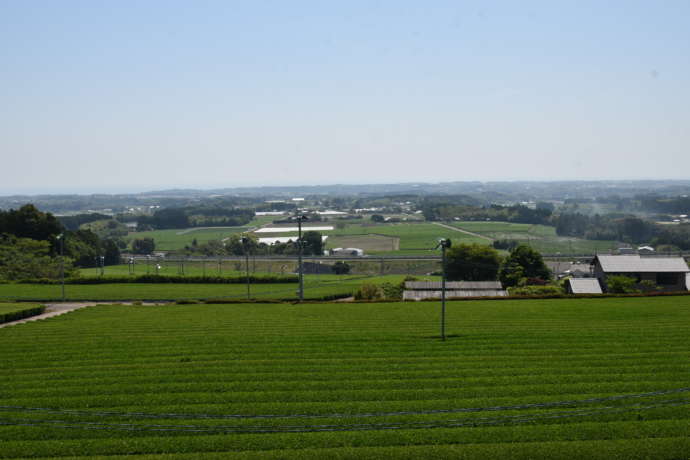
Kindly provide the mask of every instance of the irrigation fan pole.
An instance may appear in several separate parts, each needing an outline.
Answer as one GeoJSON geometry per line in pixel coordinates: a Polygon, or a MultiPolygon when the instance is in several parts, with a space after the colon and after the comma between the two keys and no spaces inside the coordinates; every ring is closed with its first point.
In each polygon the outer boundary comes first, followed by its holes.
{"type": "Polygon", "coordinates": [[[240,239],[243,245],[245,256],[245,266],[246,280],[247,296],[247,300],[250,300],[251,296],[250,289],[249,266],[249,254],[248,249],[249,237],[244,236],[240,239]]]}
{"type": "Polygon", "coordinates": [[[62,233],[57,236],[57,238],[60,242],[60,266],[61,288],[61,292],[62,302],[65,302],[65,282],[64,251],[64,240],[66,234],[62,233]]]}
{"type": "Polygon", "coordinates": [[[450,247],[451,243],[450,239],[444,238],[446,239],[439,239],[437,247],[441,246],[442,256],[442,284],[441,288],[442,294],[441,322],[441,338],[444,342],[446,338],[445,331],[445,321],[446,299],[446,249],[450,247]]]}
{"type": "Polygon", "coordinates": [[[303,267],[302,257],[303,255],[302,227],[302,222],[309,219],[304,215],[298,215],[296,218],[298,225],[298,267],[299,289],[298,293],[299,301],[302,302],[304,298],[303,267]]]}

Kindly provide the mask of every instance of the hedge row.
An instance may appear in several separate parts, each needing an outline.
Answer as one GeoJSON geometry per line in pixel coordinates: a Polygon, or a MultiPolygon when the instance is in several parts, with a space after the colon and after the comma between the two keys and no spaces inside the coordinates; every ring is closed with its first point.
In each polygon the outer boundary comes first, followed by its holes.
{"type": "MultiPolygon", "coordinates": [[[[121,277],[102,277],[70,278],[65,280],[65,284],[84,285],[109,284],[141,283],[162,284],[170,283],[183,284],[243,284],[247,282],[247,277],[243,276],[233,277],[211,276],[177,276],[148,274],[144,275],[121,277]]],[[[251,284],[285,284],[298,282],[297,276],[250,276],[248,277],[251,284]]],[[[20,284],[45,284],[56,285],[61,284],[61,280],[49,279],[25,279],[16,282],[20,284]]]]}
{"type": "Polygon", "coordinates": [[[8,322],[14,321],[33,316],[38,315],[44,312],[45,308],[44,306],[39,306],[26,309],[0,314],[0,324],[8,322]]]}

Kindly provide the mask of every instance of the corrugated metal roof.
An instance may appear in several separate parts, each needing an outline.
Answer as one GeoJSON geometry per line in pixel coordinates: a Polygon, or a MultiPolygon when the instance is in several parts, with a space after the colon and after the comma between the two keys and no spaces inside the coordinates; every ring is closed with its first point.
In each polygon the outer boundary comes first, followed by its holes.
{"type": "MultiPolygon", "coordinates": [[[[499,289],[490,290],[486,289],[480,290],[452,290],[446,291],[446,298],[448,299],[464,297],[504,297],[508,295],[507,291],[499,289]]],[[[403,300],[441,299],[442,295],[442,290],[406,290],[403,294],[403,300]]]]}
{"type": "Polygon", "coordinates": [[[665,272],[690,272],[687,264],[682,257],[652,257],[648,256],[642,257],[639,255],[597,255],[597,258],[601,264],[603,271],[609,273],[623,273],[627,272],[642,273],[665,272]]]}
{"type": "MultiPolygon", "coordinates": [[[[501,290],[502,288],[500,281],[457,281],[453,282],[446,282],[446,290],[466,290],[468,289],[473,290],[501,290]]],[[[404,283],[406,289],[426,290],[442,290],[442,282],[416,281],[408,281],[404,283]]]]}
{"type": "Polygon", "coordinates": [[[602,294],[602,290],[598,279],[594,278],[572,278],[568,280],[572,293],[577,294],[602,294]]]}

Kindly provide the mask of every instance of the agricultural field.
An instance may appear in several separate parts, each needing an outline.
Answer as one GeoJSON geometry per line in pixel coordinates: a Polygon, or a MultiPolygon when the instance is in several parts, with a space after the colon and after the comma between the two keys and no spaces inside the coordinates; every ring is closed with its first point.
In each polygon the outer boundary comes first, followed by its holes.
{"type": "Polygon", "coordinates": [[[561,237],[556,235],[555,228],[550,226],[501,222],[488,222],[465,221],[461,222],[448,222],[452,226],[488,237],[495,240],[516,240],[530,245],[544,254],[592,254],[618,248],[620,243],[613,241],[598,241],[572,237],[561,237]]]}
{"type": "MultiPolygon", "coordinates": [[[[104,284],[69,284],[65,286],[66,300],[116,301],[121,300],[176,300],[209,299],[243,300],[247,298],[246,284],[142,283],[108,283],[104,284]]],[[[404,280],[404,275],[363,276],[359,275],[306,275],[304,283],[304,291],[305,299],[321,299],[328,296],[344,296],[351,295],[365,282],[379,284],[386,282],[398,284],[404,280]]],[[[25,300],[48,301],[61,299],[61,286],[41,284],[0,284],[0,301],[25,300]]],[[[250,299],[297,299],[298,283],[254,284],[250,285],[250,299]]],[[[435,280],[439,277],[426,276],[418,278],[422,280],[435,280]]]]}
{"type": "Polygon", "coordinates": [[[85,308],[53,319],[0,329],[0,396],[0,458],[86,458],[125,455],[129,458],[271,458],[436,458],[681,459],[690,453],[690,342],[690,297],[527,300],[449,302],[447,310],[447,341],[438,340],[439,303],[166,305],[162,306],[100,306],[85,308]]]}
{"type": "Polygon", "coordinates": [[[338,237],[348,237],[364,235],[377,235],[399,239],[399,250],[393,250],[371,251],[372,254],[381,255],[438,255],[434,248],[439,238],[449,238],[457,242],[486,244],[486,240],[459,232],[431,223],[384,223],[380,224],[367,223],[363,224],[349,224],[344,228],[327,233],[331,236],[327,242],[327,248],[340,247],[338,237]]]}
{"type": "Polygon", "coordinates": [[[197,228],[158,230],[139,232],[130,232],[126,238],[128,242],[138,238],[153,238],[156,246],[156,250],[169,251],[182,249],[186,246],[191,244],[196,238],[198,245],[213,240],[222,240],[238,233],[246,232],[252,227],[199,227],[197,228]]]}

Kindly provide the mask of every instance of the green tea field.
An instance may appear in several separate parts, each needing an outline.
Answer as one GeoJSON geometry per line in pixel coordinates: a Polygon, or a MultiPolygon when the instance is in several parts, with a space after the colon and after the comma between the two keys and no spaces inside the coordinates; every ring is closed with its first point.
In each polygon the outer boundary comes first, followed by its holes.
{"type": "Polygon", "coordinates": [[[167,305],[163,306],[94,306],[46,320],[0,329],[0,458],[66,458],[191,459],[208,458],[274,459],[285,458],[314,459],[444,458],[687,459],[690,444],[690,297],[654,298],[473,301],[448,303],[447,341],[438,339],[439,307],[437,303],[167,305]]]}
{"type": "MultiPolygon", "coordinates": [[[[247,298],[247,289],[245,284],[202,284],[180,283],[108,283],[104,284],[69,284],[64,287],[67,300],[166,300],[211,299],[243,300],[247,298]]],[[[380,284],[385,282],[398,283],[403,281],[404,275],[363,276],[351,275],[310,275],[305,277],[304,294],[306,299],[320,299],[330,296],[344,296],[351,295],[365,282],[380,284]]],[[[61,299],[61,286],[56,284],[51,285],[41,284],[0,284],[0,300],[5,301],[21,300],[56,301],[61,299]]],[[[254,284],[250,285],[250,295],[252,299],[297,299],[298,283],[254,284]]],[[[433,280],[439,278],[427,276],[418,278],[422,280],[433,280]]]]}

